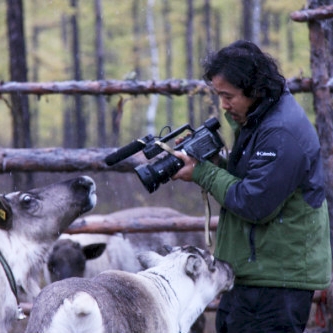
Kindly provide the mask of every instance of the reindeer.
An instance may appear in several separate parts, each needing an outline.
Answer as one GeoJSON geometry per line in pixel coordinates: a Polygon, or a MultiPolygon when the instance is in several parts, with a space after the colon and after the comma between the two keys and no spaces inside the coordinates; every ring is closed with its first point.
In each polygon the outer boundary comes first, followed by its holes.
{"type": "Polygon", "coordinates": [[[18,306],[19,302],[32,302],[40,291],[40,274],[50,248],[64,230],[80,215],[92,209],[96,204],[96,187],[94,182],[89,176],[82,176],[73,179],[24,192],[14,192],[0,196],[0,316],[0,333],[6,333],[10,331],[16,319],[24,317],[18,306]]]}

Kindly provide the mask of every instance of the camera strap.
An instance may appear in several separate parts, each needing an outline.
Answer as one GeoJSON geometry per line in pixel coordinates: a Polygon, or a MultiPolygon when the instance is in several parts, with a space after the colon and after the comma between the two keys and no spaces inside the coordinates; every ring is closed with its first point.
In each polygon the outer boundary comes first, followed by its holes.
{"type": "Polygon", "coordinates": [[[201,193],[202,191],[202,197],[204,202],[205,210],[205,241],[207,246],[210,247],[212,246],[212,243],[210,231],[211,212],[211,210],[208,195],[208,193],[202,188],[201,193]]]}
{"type": "Polygon", "coordinates": [[[160,141],[156,141],[155,144],[159,146],[160,146],[160,148],[164,150],[173,155],[176,155],[174,154],[175,150],[165,143],[160,141]]]}
{"type": "MultiPolygon", "coordinates": [[[[211,210],[209,201],[208,194],[203,188],[202,191],[202,197],[204,202],[205,210],[205,241],[207,246],[212,246],[210,231],[210,230],[211,210]]],[[[156,141],[155,144],[159,145],[162,149],[173,155],[174,155],[175,150],[165,143],[160,141],[156,141]]]]}

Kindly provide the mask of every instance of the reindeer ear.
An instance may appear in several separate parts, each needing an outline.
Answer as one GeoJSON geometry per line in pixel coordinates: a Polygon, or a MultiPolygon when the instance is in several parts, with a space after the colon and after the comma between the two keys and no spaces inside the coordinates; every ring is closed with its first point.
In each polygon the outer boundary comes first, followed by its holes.
{"type": "Polygon", "coordinates": [[[142,252],[137,255],[137,258],[139,262],[144,269],[147,269],[158,265],[161,261],[162,258],[164,257],[155,252],[151,251],[145,251],[147,252],[142,252]]]}
{"type": "Polygon", "coordinates": [[[5,200],[3,196],[0,196],[0,229],[9,230],[12,226],[12,211],[10,207],[6,201],[5,200]]]}
{"type": "Polygon", "coordinates": [[[82,250],[87,260],[95,259],[101,256],[105,250],[106,248],[106,243],[94,243],[82,247],[82,250]]]}
{"type": "Polygon", "coordinates": [[[165,244],[164,246],[163,244],[163,248],[166,252],[168,254],[172,252],[173,247],[169,245],[165,244]]]}
{"type": "Polygon", "coordinates": [[[202,264],[202,260],[196,256],[194,255],[190,255],[187,259],[187,261],[185,267],[186,274],[193,280],[195,280],[198,276],[200,272],[200,268],[202,264]]]}

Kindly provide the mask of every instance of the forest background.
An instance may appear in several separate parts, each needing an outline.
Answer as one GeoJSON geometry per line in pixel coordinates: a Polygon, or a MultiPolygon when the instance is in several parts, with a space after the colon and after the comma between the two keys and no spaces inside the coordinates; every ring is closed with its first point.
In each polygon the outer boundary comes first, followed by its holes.
{"type": "MultiPolygon", "coordinates": [[[[306,0],[183,0],[128,0],[122,1],[108,0],[81,1],[75,0],[23,0],[28,82],[46,82],[76,80],[134,80],[141,81],[175,79],[202,79],[201,61],[209,50],[216,50],[238,39],[244,38],[252,40],[279,62],[282,73],[288,78],[297,77],[311,77],[309,35],[307,25],[294,22],[289,17],[290,13],[306,6],[306,0]]],[[[29,95],[29,109],[31,121],[31,147],[119,147],[148,134],[158,134],[166,124],[174,129],[186,123],[198,128],[212,113],[218,117],[222,125],[221,132],[228,146],[232,146],[232,135],[223,118],[223,113],[211,100],[201,96],[178,96],[144,95],[80,96],[79,104],[76,96],[54,94],[38,97],[29,95]],[[73,116],[79,106],[83,122],[78,125],[73,116]],[[98,117],[102,108],[104,115],[102,124],[98,117]]],[[[152,194],[148,193],[134,174],[112,172],[88,173],[97,181],[99,202],[96,212],[106,213],[133,206],[167,206],[192,215],[204,215],[204,209],[199,188],[194,184],[170,181],[152,194]]],[[[0,0],[0,41],[2,48],[0,60],[0,80],[4,82],[10,81],[8,41],[8,28],[6,24],[6,0],[0,0]]],[[[13,121],[8,99],[3,95],[0,104],[1,126],[0,147],[13,147],[13,121]]],[[[63,178],[69,178],[68,173],[34,173],[34,185],[38,186],[63,178]]],[[[303,93],[295,95],[314,123],[312,94],[303,93]]],[[[0,178],[3,193],[12,190],[11,174],[2,174],[0,178]]],[[[219,212],[216,204],[211,199],[213,214],[219,212]]],[[[21,184],[13,184],[17,188],[21,184]]]]}

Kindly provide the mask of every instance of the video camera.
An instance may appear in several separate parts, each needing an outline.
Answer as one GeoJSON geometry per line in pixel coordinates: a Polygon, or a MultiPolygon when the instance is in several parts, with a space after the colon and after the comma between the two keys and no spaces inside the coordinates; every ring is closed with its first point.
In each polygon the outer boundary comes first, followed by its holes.
{"type": "MultiPolygon", "coordinates": [[[[119,149],[105,158],[105,162],[110,166],[115,164],[132,155],[142,150],[146,158],[150,159],[165,151],[160,145],[160,143],[165,143],[182,133],[183,131],[188,130],[192,132],[190,135],[184,137],[183,141],[172,149],[182,151],[202,162],[217,154],[224,145],[217,130],[220,128],[220,122],[214,117],[205,121],[203,125],[194,130],[188,123],[157,140],[153,135],[149,134],[143,138],[132,141],[131,143],[119,149]]],[[[171,154],[169,154],[152,164],[146,164],[136,167],[135,170],[141,181],[150,194],[158,189],[160,183],[167,183],[173,175],[184,166],[184,162],[180,159],[171,154]]]]}

